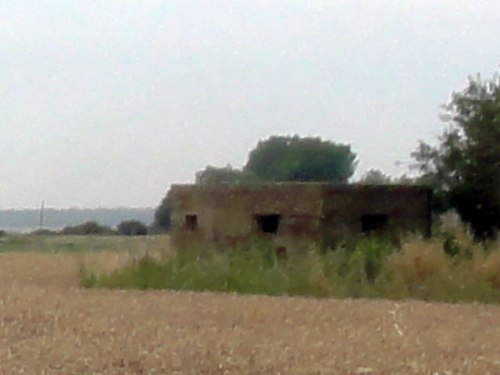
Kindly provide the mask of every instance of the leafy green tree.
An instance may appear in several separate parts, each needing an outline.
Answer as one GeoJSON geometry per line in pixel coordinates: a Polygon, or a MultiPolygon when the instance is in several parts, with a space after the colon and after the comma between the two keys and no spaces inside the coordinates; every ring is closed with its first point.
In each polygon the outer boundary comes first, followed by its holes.
{"type": "Polygon", "coordinates": [[[229,164],[225,167],[219,167],[207,166],[204,170],[197,172],[195,176],[196,184],[206,186],[222,184],[227,184],[231,185],[249,183],[255,180],[253,176],[238,169],[232,168],[229,164]]]}
{"type": "Polygon", "coordinates": [[[321,138],[291,136],[273,136],[266,140],[260,141],[255,149],[250,152],[248,160],[243,170],[245,172],[254,175],[263,180],[270,181],[317,181],[341,184],[346,183],[353,174],[356,166],[356,155],[351,151],[350,146],[322,140],[321,138]]]}
{"type": "Polygon", "coordinates": [[[147,235],[148,233],[148,229],[146,225],[145,224],[138,220],[125,220],[120,223],[117,227],[117,232],[121,235],[134,236],[147,235]]]}
{"type": "Polygon", "coordinates": [[[154,215],[154,221],[152,227],[153,232],[169,232],[171,225],[171,215],[173,208],[173,203],[169,197],[168,198],[168,193],[162,200],[160,204],[156,209],[154,215]]]}
{"type": "Polygon", "coordinates": [[[452,207],[456,209],[464,221],[469,223],[477,238],[481,239],[495,237],[500,224],[500,77],[496,74],[491,80],[483,80],[479,77],[469,80],[467,87],[463,91],[452,94],[451,102],[445,107],[443,119],[449,126],[439,138],[439,145],[431,146],[422,142],[412,155],[421,174],[420,180],[433,187],[442,207],[452,207]]]}
{"type": "Polygon", "coordinates": [[[359,182],[360,183],[366,185],[385,185],[393,183],[391,177],[376,169],[371,169],[362,176],[359,182]]]}

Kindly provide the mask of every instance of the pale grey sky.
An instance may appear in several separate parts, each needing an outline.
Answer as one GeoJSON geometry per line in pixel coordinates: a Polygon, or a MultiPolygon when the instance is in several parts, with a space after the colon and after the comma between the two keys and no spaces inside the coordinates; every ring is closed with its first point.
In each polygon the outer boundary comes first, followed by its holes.
{"type": "Polygon", "coordinates": [[[277,134],[313,135],[352,145],[359,158],[358,175],[373,167],[397,176],[406,170],[393,164],[397,160],[408,160],[419,139],[431,141],[445,126],[439,121],[440,105],[448,101],[451,91],[463,88],[468,75],[479,73],[488,78],[500,68],[500,1],[427,0],[403,1],[310,0],[198,1],[113,0],[101,1],[73,0],[5,0],[0,2],[0,208],[36,207],[43,199],[50,207],[156,206],[171,183],[193,181],[194,172],[208,165],[242,167],[249,151],[259,140],[277,134]]]}

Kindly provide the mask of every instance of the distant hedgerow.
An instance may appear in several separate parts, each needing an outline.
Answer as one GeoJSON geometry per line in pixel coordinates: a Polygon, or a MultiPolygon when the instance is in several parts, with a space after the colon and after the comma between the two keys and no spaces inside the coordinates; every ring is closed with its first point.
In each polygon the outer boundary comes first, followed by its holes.
{"type": "Polygon", "coordinates": [[[68,226],[63,228],[60,232],[60,234],[65,235],[107,235],[116,234],[116,232],[111,228],[107,226],[102,225],[94,221],[88,221],[82,224],[74,226],[68,226]]]}

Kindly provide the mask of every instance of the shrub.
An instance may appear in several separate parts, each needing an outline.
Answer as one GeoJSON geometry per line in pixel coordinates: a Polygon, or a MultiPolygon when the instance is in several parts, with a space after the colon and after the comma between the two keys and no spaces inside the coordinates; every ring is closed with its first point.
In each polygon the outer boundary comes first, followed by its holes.
{"type": "Polygon", "coordinates": [[[128,221],[123,221],[117,226],[117,230],[118,234],[131,236],[146,235],[148,234],[148,229],[146,225],[140,221],[136,220],[126,220],[128,221]]]}
{"type": "Polygon", "coordinates": [[[321,297],[360,298],[389,298],[400,299],[407,298],[453,302],[462,301],[500,302],[500,246],[492,246],[488,249],[478,246],[471,247],[470,256],[459,254],[452,258],[444,252],[442,237],[429,240],[414,239],[404,242],[401,249],[375,238],[368,238],[361,241],[353,248],[342,247],[331,251],[321,251],[313,247],[303,253],[289,253],[286,257],[278,256],[269,243],[258,243],[252,246],[225,252],[198,248],[187,248],[159,261],[149,256],[130,262],[124,267],[108,274],[97,274],[87,271],[82,276],[82,285],[89,287],[190,290],[277,295],[297,295],[321,297]]]}
{"type": "Polygon", "coordinates": [[[357,245],[349,259],[349,268],[352,272],[356,268],[367,281],[372,282],[377,278],[382,269],[384,261],[386,260],[386,256],[394,250],[393,246],[377,238],[362,239],[357,245]]]}
{"type": "Polygon", "coordinates": [[[450,260],[447,256],[439,242],[412,241],[403,245],[403,248],[401,252],[393,255],[387,262],[392,271],[397,272],[406,285],[411,286],[416,285],[437,274],[446,272],[449,268],[451,264],[450,260]]]}
{"type": "Polygon", "coordinates": [[[46,229],[39,229],[31,232],[30,234],[35,235],[45,236],[48,235],[56,235],[59,233],[57,232],[52,230],[46,229]]]}
{"type": "Polygon", "coordinates": [[[130,263],[125,267],[109,274],[100,275],[86,274],[86,285],[116,288],[151,288],[160,289],[164,288],[180,290],[207,290],[229,292],[276,295],[288,294],[293,295],[317,295],[326,296],[324,288],[314,285],[320,282],[319,278],[315,277],[316,270],[311,267],[314,256],[306,262],[298,257],[285,258],[277,256],[270,245],[262,244],[258,246],[226,252],[222,252],[200,249],[187,249],[161,262],[148,257],[130,263]]]}
{"type": "Polygon", "coordinates": [[[171,217],[173,209],[173,204],[172,200],[167,193],[167,194],[162,200],[160,204],[156,209],[154,215],[154,221],[152,227],[155,232],[169,232],[171,225],[171,217]]]}
{"type": "Polygon", "coordinates": [[[68,226],[63,228],[60,232],[60,234],[67,235],[111,235],[116,233],[111,227],[105,226],[93,221],[88,221],[82,224],[74,226],[68,226]]]}

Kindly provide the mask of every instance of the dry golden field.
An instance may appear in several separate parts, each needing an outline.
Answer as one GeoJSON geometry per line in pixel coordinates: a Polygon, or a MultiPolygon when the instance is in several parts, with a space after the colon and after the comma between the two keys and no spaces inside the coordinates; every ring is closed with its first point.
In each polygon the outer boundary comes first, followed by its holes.
{"type": "Polygon", "coordinates": [[[475,304],[457,305],[419,302],[400,302],[365,300],[321,300],[302,298],[227,295],[191,292],[82,290],[78,286],[79,265],[83,262],[104,269],[111,269],[123,263],[125,254],[119,252],[86,254],[70,253],[8,252],[0,254],[0,374],[329,374],[500,374],[500,306],[475,304]]]}

